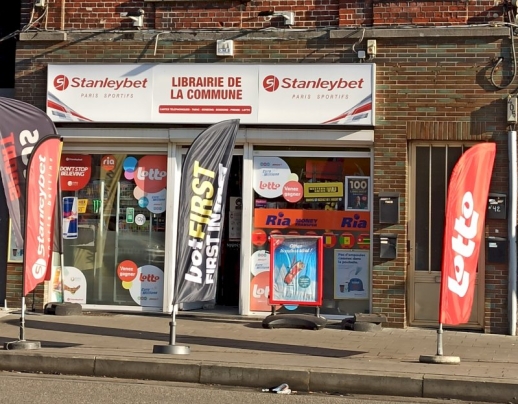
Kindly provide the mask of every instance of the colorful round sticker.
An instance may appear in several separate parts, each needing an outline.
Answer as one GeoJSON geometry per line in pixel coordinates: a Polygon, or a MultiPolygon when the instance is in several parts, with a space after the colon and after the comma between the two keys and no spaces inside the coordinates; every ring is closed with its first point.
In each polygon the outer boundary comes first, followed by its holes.
{"type": "Polygon", "coordinates": [[[112,155],[106,155],[105,157],[104,155],[101,161],[101,168],[106,171],[111,171],[115,168],[116,164],[116,158],[112,155]]]}
{"type": "Polygon", "coordinates": [[[286,201],[291,203],[295,203],[301,200],[303,196],[303,188],[301,184],[297,181],[289,181],[284,184],[283,189],[283,196],[286,201]]]}
{"type": "Polygon", "coordinates": [[[261,246],[265,244],[268,238],[264,230],[259,229],[252,231],[252,243],[256,246],[261,246]]]}
{"type": "Polygon", "coordinates": [[[134,178],[136,185],[146,193],[156,193],[167,187],[167,156],[152,156],[150,155],[142,157],[138,162],[134,174],[134,178]]]}
{"type": "Polygon", "coordinates": [[[146,222],[146,216],[143,214],[137,214],[134,220],[137,225],[141,226],[145,224],[146,222]]]}
{"type": "Polygon", "coordinates": [[[324,247],[328,248],[332,248],[335,246],[337,239],[336,235],[333,233],[324,233],[323,238],[323,243],[324,247]]]}
{"type": "Polygon", "coordinates": [[[349,233],[342,233],[339,238],[339,243],[342,249],[343,248],[351,248],[354,246],[355,242],[355,238],[353,234],[349,233]]]}
{"type": "Polygon", "coordinates": [[[125,260],[120,263],[117,267],[117,275],[120,280],[124,282],[131,282],[136,278],[137,274],[137,266],[133,261],[129,260],[125,260]]]}

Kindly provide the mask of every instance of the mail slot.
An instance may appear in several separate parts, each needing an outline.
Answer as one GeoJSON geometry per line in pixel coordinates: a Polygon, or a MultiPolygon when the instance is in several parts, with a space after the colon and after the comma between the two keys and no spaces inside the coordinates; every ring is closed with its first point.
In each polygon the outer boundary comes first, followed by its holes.
{"type": "Polygon", "coordinates": [[[508,260],[508,241],[506,238],[496,237],[486,237],[486,263],[506,263],[508,260]]]}
{"type": "Polygon", "coordinates": [[[380,234],[380,258],[387,259],[395,259],[397,256],[397,234],[380,234]]]}
{"type": "Polygon", "coordinates": [[[491,219],[507,219],[507,194],[495,193],[490,193],[488,197],[487,210],[486,214],[486,218],[491,219]]]}
{"type": "Polygon", "coordinates": [[[379,223],[394,224],[399,224],[399,193],[387,192],[379,192],[379,223]]]}

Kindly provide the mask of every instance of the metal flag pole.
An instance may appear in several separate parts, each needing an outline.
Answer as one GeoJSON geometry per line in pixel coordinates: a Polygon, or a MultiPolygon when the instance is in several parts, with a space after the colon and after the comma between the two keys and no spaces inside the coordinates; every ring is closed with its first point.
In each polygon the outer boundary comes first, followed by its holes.
{"type": "Polygon", "coordinates": [[[437,356],[442,356],[443,354],[443,339],[442,341],[443,332],[442,323],[439,324],[439,328],[437,331],[437,356]]]}
{"type": "MultiPolygon", "coordinates": [[[[26,298],[24,293],[25,281],[26,259],[25,242],[27,238],[27,223],[25,223],[24,236],[24,248],[22,268],[22,281],[21,288],[22,292],[21,303],[20,330],[19,328],[19,340],[17,341],[7,342],[3,345],[5,350],[20,350],[37,349],[41,348],[40,342],[34,341],[25,341],[25,314],[26,298]]],[[[24,223],[27,219],[27,203],[25,208],[24,223]]],[[[30,160],[28,166],[30,169],[30,160]]]]}
{"type": "Polygon", "coordinates": [[[188,346],[176,345],[176,312],[178,308],[178,304],[174,304],[172,312],[171,322],[169,323],[170,327],[169,344],[167,345],[153,345],[153,353],[170,354],[182,355],[190,353],[190,347],[188,346]]]}
{"type": "Polygon", "coordinates": [[[454,356],[443,356],[443,324],[439,322],[439,327],[437,331],[437,351],[436,355],[421,355],[419,358],[419,362],[423,363],[440,364],[460,364],[460,357],[454,356]]]}

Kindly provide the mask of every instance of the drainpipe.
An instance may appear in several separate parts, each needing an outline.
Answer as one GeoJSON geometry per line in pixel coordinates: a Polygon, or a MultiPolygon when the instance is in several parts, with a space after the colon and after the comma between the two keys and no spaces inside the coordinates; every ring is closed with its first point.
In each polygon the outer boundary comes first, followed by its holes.
{"type": "Polygon", "coordinates": [[[509,247],[508,291],[509,319],[509,325],[510,335],[515,336],[516,332],[517,302],[517,242],[516,238],[517,224],[517,193],[518,189],[517,180],[517,132],[511,129],[508,133],[509,175],[509,205],[508,223],[509,247]]]}

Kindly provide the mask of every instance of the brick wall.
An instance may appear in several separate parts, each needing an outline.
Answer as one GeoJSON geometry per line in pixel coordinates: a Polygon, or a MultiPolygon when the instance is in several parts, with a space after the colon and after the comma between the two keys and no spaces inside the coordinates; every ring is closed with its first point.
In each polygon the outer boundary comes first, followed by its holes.
{"type": "Polygon", "coordinates": [[[173,31],[185,29],[208,29],[212,30],[233,29],[259,30],[271,27],[284,27],[283,18],[277,16],[268,21],[258,13],[268,11],[295,11],[295,23],[292,28],[310,28],[314,29],[340,27],[391,26],[401,25],[414,26],[448,26],[480,23],[504,19],[505,5],[488,0],[474,2],[466,1],[398,1],[370,0],[365,1],[353,0],[306,0],[302,2],[293,0],[272,1],[268,0],[256,0],[252,2],[226,1],[181,1],[157,3],[140,1],[88,1],[74,2],[57,0],[48,4],[48,13],[36,8],[35,13],[31,13],[32,0],[22,0],[23,19],[22,26],[29,24],[37,28],[59,30],[97,30],[134,29],[132,20],[120,18],[120,12],[129,12],[141,9],[145,12],[143,29],[151,29],[161,31],[173,31]]]}
{"type": "MultiPolygon", "coordinates": [[[[14,308],[21,308],[22,288],[22,265],[12,264],[8,264],[7,271],[6,298],[7,306],[9,309],[14,308]]],[[[25,305],[26,303],[27,310],[32,310],[40,312],[43,311],[44,305],[44,287],[42,283],[32,292],[27,295],[25,305]]]]}

